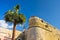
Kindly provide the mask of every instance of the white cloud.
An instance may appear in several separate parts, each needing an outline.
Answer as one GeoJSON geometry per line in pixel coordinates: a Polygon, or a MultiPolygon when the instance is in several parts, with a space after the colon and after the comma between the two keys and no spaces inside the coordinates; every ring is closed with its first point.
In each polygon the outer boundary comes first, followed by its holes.
{"type": "Polygon", "coordinates": [[[6,20],[0,20],[0,27],[7,28],[12,28],[14,26],[12,25],[7,25],[9,24],[4,21],[6,20]]]}

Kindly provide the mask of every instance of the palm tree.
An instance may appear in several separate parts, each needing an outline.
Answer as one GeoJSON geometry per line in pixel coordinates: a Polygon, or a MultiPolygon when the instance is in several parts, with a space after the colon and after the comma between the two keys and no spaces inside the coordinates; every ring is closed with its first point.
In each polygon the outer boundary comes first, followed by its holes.
{"type": "Polygon", "coordinates": [[[26,22],[26,18],[23,14],[19,13],[19,5],[16,5],[13,10],[10,10],[5,13],[5,21],[7,22],[11,22],[15,25],[13,27],[12,40],[15,40],[15,36],[16,26],[18,24],[22,24],[26,22]]]}

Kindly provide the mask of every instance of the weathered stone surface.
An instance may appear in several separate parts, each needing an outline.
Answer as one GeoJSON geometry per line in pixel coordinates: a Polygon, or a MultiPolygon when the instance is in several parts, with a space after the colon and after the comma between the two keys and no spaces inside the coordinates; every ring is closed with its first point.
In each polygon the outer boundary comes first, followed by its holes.
{"type": "Polygon", "coordinates": [[[31,17],[29,21],[29,28],[27,32],[27,40],[60,40],[60,31],[58,30],[54,27],[41,19],[37,17],[31,17]]]}

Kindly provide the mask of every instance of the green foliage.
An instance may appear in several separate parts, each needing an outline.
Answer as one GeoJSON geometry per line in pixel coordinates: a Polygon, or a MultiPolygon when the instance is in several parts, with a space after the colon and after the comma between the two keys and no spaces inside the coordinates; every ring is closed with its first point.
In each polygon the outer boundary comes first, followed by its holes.
{"type": "Polygon", "coordinates": [[[13,18],[13,12],[10,10],[6,12],[5,15],[5,21],[8,22],[13,22],[14,21],[13,18]]]}
{"type": "Polygon", "coordinates": [[[15,6],[15,9],[7,11],[5,14],[5,20],[6,22],[14,22],[15,21],[17,24],[23,24],[24,22],[26,22],[26,17],[23,14],[20,14],[16,11],[19,10],[19,5],[17,5],[15,6]],[[14,12],[13,10],[15,10],[14,12]],[[16,9],[16,10],[15,9],[16,9]]]}
{"type": "Polygon", "coordinates": [[[23,22],[21,23],[26,22],[26,18],[23,14],[19,14],[19,20],[20,18],[23,22]]]}
{"type": "Polygon", "coordinates": [[[19,5],[16,5],[15,9],[18,10],[19,10],[19,5]]]}

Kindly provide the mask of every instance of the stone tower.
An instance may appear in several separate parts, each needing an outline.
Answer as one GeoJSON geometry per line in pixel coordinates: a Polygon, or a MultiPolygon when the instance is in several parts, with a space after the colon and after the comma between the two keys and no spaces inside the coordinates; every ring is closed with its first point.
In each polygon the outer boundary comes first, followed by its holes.
{"type": "Polygon", "coordinates": [[[29,28],[27,32],[27,40],[60,40],[60,31],[55,28],[54,27],[43,20],[37,17],[34,16],[30,18],[29,21],[29,28]]]}

